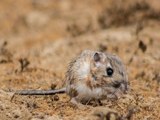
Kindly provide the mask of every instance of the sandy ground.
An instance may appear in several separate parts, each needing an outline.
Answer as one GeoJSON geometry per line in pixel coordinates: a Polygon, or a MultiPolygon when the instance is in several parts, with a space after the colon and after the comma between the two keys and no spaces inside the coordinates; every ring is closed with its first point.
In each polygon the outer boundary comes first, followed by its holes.
{"type": "Polygon", "coordinates": [[[80,120],[94,120],[103,119],[105,118],[93,115],[94,112],[104,112],[104,117],[109,111],[114,111],[120,116],[125,116],[131,108],[134,112],[131,119],[136,120],[160,120],[160,34],[160,2],[156,0],[134,0],[136,1],[128,0],[118,0],[115,2],[112,0],[104,1],[106,0],[80,0],[82,1],[74,0],[15,0],[1,0],[0,3],[0,119],[3,120],[80,120]],[[127,68],[130,85],[130,92],[121,98],[115,101],[107,100],[102,101],[103,105],[101,106],[96,106],[88,105],[84,108],[80,109],[70,103],[69,98],[66,94],[59,94],[51,96],[19,96],[17,95],[11,100],[14,91],[24,89],[51,89],[55,87],[57,89],[63,87],[66,68],[70,60],[85,49],[98,50],[115,54],[121,57],[127,68]]]}

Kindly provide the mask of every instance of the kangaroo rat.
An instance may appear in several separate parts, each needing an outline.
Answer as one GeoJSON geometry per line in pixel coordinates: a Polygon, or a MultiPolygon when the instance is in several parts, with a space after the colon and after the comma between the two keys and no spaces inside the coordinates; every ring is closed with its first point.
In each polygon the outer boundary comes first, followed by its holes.
{"type": "Polygon", "coordinates": [[[84,50],[83,52],[72,61],[70,63],[67,70],[65,79],[66,79],[66,87],[58,90],[45,90],[47,91],[39,90],[26,90],[18,91],[14,94],[25,95],[49,95],[59,93],[66,93],[71,97],[71,101],[78,103],[85,103],[91,100],[100,100],[110,98],[117,98],[127,91],[128,87],[128,80],[126,71],[123,64],[119,58],[118,56],[112,55],[108,53],[99,52],[99,51],[84,50]]]}

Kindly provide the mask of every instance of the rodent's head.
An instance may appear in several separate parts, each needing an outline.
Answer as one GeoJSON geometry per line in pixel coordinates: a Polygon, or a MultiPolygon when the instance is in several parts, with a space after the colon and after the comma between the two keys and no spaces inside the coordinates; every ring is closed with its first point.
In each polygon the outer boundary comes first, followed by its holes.
{"type": "Polygon", "coordinates": [[[128,80],[126,71],[122,62],[119,57],[118,57],[115,55],[108,54],[100,52],[96,52],[93,56],[93,59],[91,63],[91,74],[93,79],[91,80],[93,81],[92,83],[93,87],[100,87],[104,88],[104,91],[107,91],[107,97],[113,98],[118,97],[123,93],[125,93],[127,91],[128,87],[128,80]]]}

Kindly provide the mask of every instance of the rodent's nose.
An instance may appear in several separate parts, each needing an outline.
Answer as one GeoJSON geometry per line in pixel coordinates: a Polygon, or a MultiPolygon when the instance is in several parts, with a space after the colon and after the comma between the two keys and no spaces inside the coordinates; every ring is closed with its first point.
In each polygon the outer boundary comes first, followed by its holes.
{"type": "Polygon", "coordinates": [[[114,88],[121,88],[125,91],[128,90],[128,83],[124,81],[114,81],[112,85],[114,88]]]}
{"type": "Polygon", "coordinates": [[[122,81],[121,85],[121,89],[122,89],[124,93],[127,93],[128,89],[129,91],[129,86],[127,81],[122,81]]]}
{"type": "Polygon", "coordinates": [[[125,85],[125,89],[126,91],[129,90],[129,84],[130,83],[126,82],[123,84],[125,85]]]}
{"type": "Polygon", "coordinates": [[[112,86],[115,88],[119,88],[121,86],[121,82],[117,81],[115,81],[112,86]]]}

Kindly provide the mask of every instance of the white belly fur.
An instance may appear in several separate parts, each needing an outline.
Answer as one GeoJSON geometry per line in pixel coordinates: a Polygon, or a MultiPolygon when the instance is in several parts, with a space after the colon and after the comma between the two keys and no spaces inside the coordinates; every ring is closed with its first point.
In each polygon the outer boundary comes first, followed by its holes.
{"type": "Polygon", "coordinates": [[[101,88],[97,88],[91,89],[84,84],[83,85],[82,83],[77,86],[78,97],[81,97],[79,98],[87,100],[94,99],[100,99],[102,95],[102,89],[101,88]]]}

